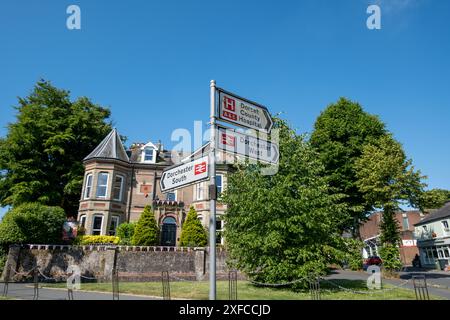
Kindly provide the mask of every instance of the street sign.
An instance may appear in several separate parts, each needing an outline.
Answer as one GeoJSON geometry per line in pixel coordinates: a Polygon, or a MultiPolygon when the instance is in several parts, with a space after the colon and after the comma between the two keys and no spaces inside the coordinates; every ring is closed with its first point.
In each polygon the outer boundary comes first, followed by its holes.
{"type": "Polygon", "coordinates": [[[271,164],[278,164],[279,160],[279,149],[278,145],[266,140],[232,130],[223,128],[219,128],[218,131],[217,144],[218,150],[220,150],[244,156],[252,159],[271,164]]]}
{"type": "Polygon", "coordinates": [[[268,112],[267,108],[251,101],[219,89],[219,119],[242,127],[270,132],[273,124],[270,113],[268,112]]]}
{"type": "Polygon", "coordinates": [[[160,182],[161,191],[165,192],[177,189],[191,184],[200,182],[209,179],[209,156],[204,156],[204,157],[194,160],[188,163],[184,163],[167,169],[163,171],[160,182]]]}

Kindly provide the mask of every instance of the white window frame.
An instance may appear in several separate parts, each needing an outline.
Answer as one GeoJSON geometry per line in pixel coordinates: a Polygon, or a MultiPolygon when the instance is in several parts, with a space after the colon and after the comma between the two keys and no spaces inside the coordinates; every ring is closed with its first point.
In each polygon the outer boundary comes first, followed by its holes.
{"type": "Polygon", "coordinates": [[[92,225],[92,235],[96,235],[94,233],[95,231],[99,231],[99,235],[101,235],[103,228],[104,221],[104,217],[103,214],[95,214],[94,216],[93,214],[92,225]],[[94,229],[95,222],[95,218],[98,218],[99,216],[102,220],[101,219],[101,224],[100,229],[94,229]]]}
{"type": "Polygon", "coordinates": [[[146,147],[142,149],[142,155],[141,162],[146,163],[155,163],[156,151],[153,147],[146,147]],[[147,152],[151,152],[151,155],[152,159],[150,160],[145,160],[147,152]]]}
{"type": "Polygon", "coordinates": [[[113,200],[118,201],[122,201],[123,197],[123,192],[125,177],[122,175],[119,174],[115,176],[112,188],[113,190],[113,195],[112,193],[113,199],[113,200]],[[114,198],[115,189],[115,185],[116,181],[114,181],[118,178],[122,179],[121,180],[120,184],[119,197],[120,198],[114,198]]]}
{"type": "Polygon", "coordinates": [[[223,245],[224,243],[224,237],[223,235],[225,227],[225,222],[222,215],[218,215],[217,217],[216,224],[216,234],[219,233],[220,235],[220,241],[221,242],[217,243],[223,245]],[[220,221],[220,229],[217,228],[217,223],[219,223],[220,221]]]}
{"type": "Polygon", "coordinates": [[[198,201],[202,201],[204,199],[203,192],[204,194],[203,182],[196,184],[195,191],[195,200],[198,201]]]}
{"type": "Polygon", "coordinates": [[[92,191],[93,179],[93,175],[94,174],[90,173],[86,175],[85,187],[84,194],[84,199],[90,199],[92,191]],[[90,185],[89,183],[90,181],[90,185]]]}
{"type": "Polygon", "coordinates": [[[449,225],[447,220],[442,220],[441,223],[443,227],[445,233],[446,232],[450,232],[449,225]]]}
{"type": "Polygon", "coordinates": [[[81,215],[79,221],[79,225],[80,227],[84,227],[85,229],[86,225],[87,217],[84,213],[84,215],[81,215]]]}
{"type": "Polygon", "coordinates": [[[219,198],[222,193],[223,191],[224,180],[223,182],[224,176],[223,174],[217,174],[216,177],[217,193],[217,195],[219,198]],[[217,183],[217,177],[220,177],[220,187],[217,183]],[[220,193],[219,191],[220,188],[220,193]]]}
{"type": "Polygon", "coordinates": [[[103,198],[101,199],[107,198],[108,192],[109,175],[111,175],[107,172],[99,172],[97,176],[97,181],[96,194],[96,198],[103,198]],[[100,186],[99,183],[100,179],[99,178],[101,174],[106,174],[106,183],[105,185],[101,185],[101,187],[105,186],[105,195],[103,196],[99,196],[98,194],[98,190],[100,186]]]}
{"type": "Polygon", "coordinates": [[[108,230],[108,235],[111,235],[116,236],[117,234],[117,228],[119,225],[120,221],[120,217],[118,216],[112,216],[111,219],[108,230]],[[116,220],[116,228],[114,230],[114,234],[110,234],[111,228],[110,228],[113,221],[114,220],[116,220]]]}

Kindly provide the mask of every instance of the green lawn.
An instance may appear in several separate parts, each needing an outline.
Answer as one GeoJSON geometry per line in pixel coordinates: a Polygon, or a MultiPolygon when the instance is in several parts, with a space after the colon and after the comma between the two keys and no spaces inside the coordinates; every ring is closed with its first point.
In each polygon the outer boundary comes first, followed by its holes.
{"type": "MultiPolygon", "coordinates": [[[[358,291],[365,292],[365,294],[361,294],[345,291],[337,288],[328,283],[321,283],[321,300],[415,300],[415,295],[414,291],[406,289],[395,289],[384,292],[368,290],[365,281],[353,280],[333,280],[334,283],[346,288],[358,291]]],[[[286,289],[267,288],[257,287],[246,281],[238,281],[238,299],[243,300],[310,300],[311,296],[308,290],[300,292],[296,292],[286,289]]],[[[170,285],[171,298],[176,298],[196,300],[204,300],[208,299],[209,282],[171,282],[170,285]]],[[[162,284],[159,282],[121,282],[119,286],[120,293],[155,296],[162,297],[162,284]]],[[[81,285],[81,290],[86,290],[107,292],[111,292],[112,283],[87,283],[81,285]]],[[[220,300],[228,300],[228,281],[217,281],[217,295],[220,300]]],[[[64,288],[66,284],[46,284],[45,287],[55,287],[64,288]]],[[[384,289],[392,288],[393,287],[385,284],[384,289]]],[[[438,297],[429,297],[433,299],[441,299],[438,297]]]]}

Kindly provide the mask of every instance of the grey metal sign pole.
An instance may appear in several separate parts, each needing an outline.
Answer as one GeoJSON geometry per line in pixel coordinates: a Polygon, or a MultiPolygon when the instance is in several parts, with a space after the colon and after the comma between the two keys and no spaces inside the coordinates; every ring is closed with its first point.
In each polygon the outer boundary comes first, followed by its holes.
{"type": "Polygon", "coordinates": [[[216,127],[216,107],[215,103],[216,93],[216,84],[215,80],[211,80],[210,87],[210,131],[211,129],[210,138],[210,150],[209,154],[210,176],[210,184],[209,188],[210,200],[209,235],[209,255],[210,259],[209,268],[209,275],[210,285],[209,300],[216,300],[216,192],[216,127]]]}

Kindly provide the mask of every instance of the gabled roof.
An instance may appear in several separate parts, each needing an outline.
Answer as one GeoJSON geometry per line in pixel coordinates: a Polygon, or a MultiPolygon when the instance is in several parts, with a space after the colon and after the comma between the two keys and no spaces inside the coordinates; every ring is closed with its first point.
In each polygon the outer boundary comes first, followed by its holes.
{"type": "Polygon", "coordinates": [[[421,225],[434,221],[442,219],[449,218],[450,216],[450,202],[447,202],[443,207],[436,211],[428,215],[422,220],[418,223],[414,225],[416,226],[421,225]]]}
{"type": "Polygon", "coordinates": [[[128,156],[125,150],[119,135],[118,131],[114,128],[104,139],[88,156],[84,158],[84,161],[92,159],[100,158],[105,159],[114,159],[129,162],[128,156]]]}

